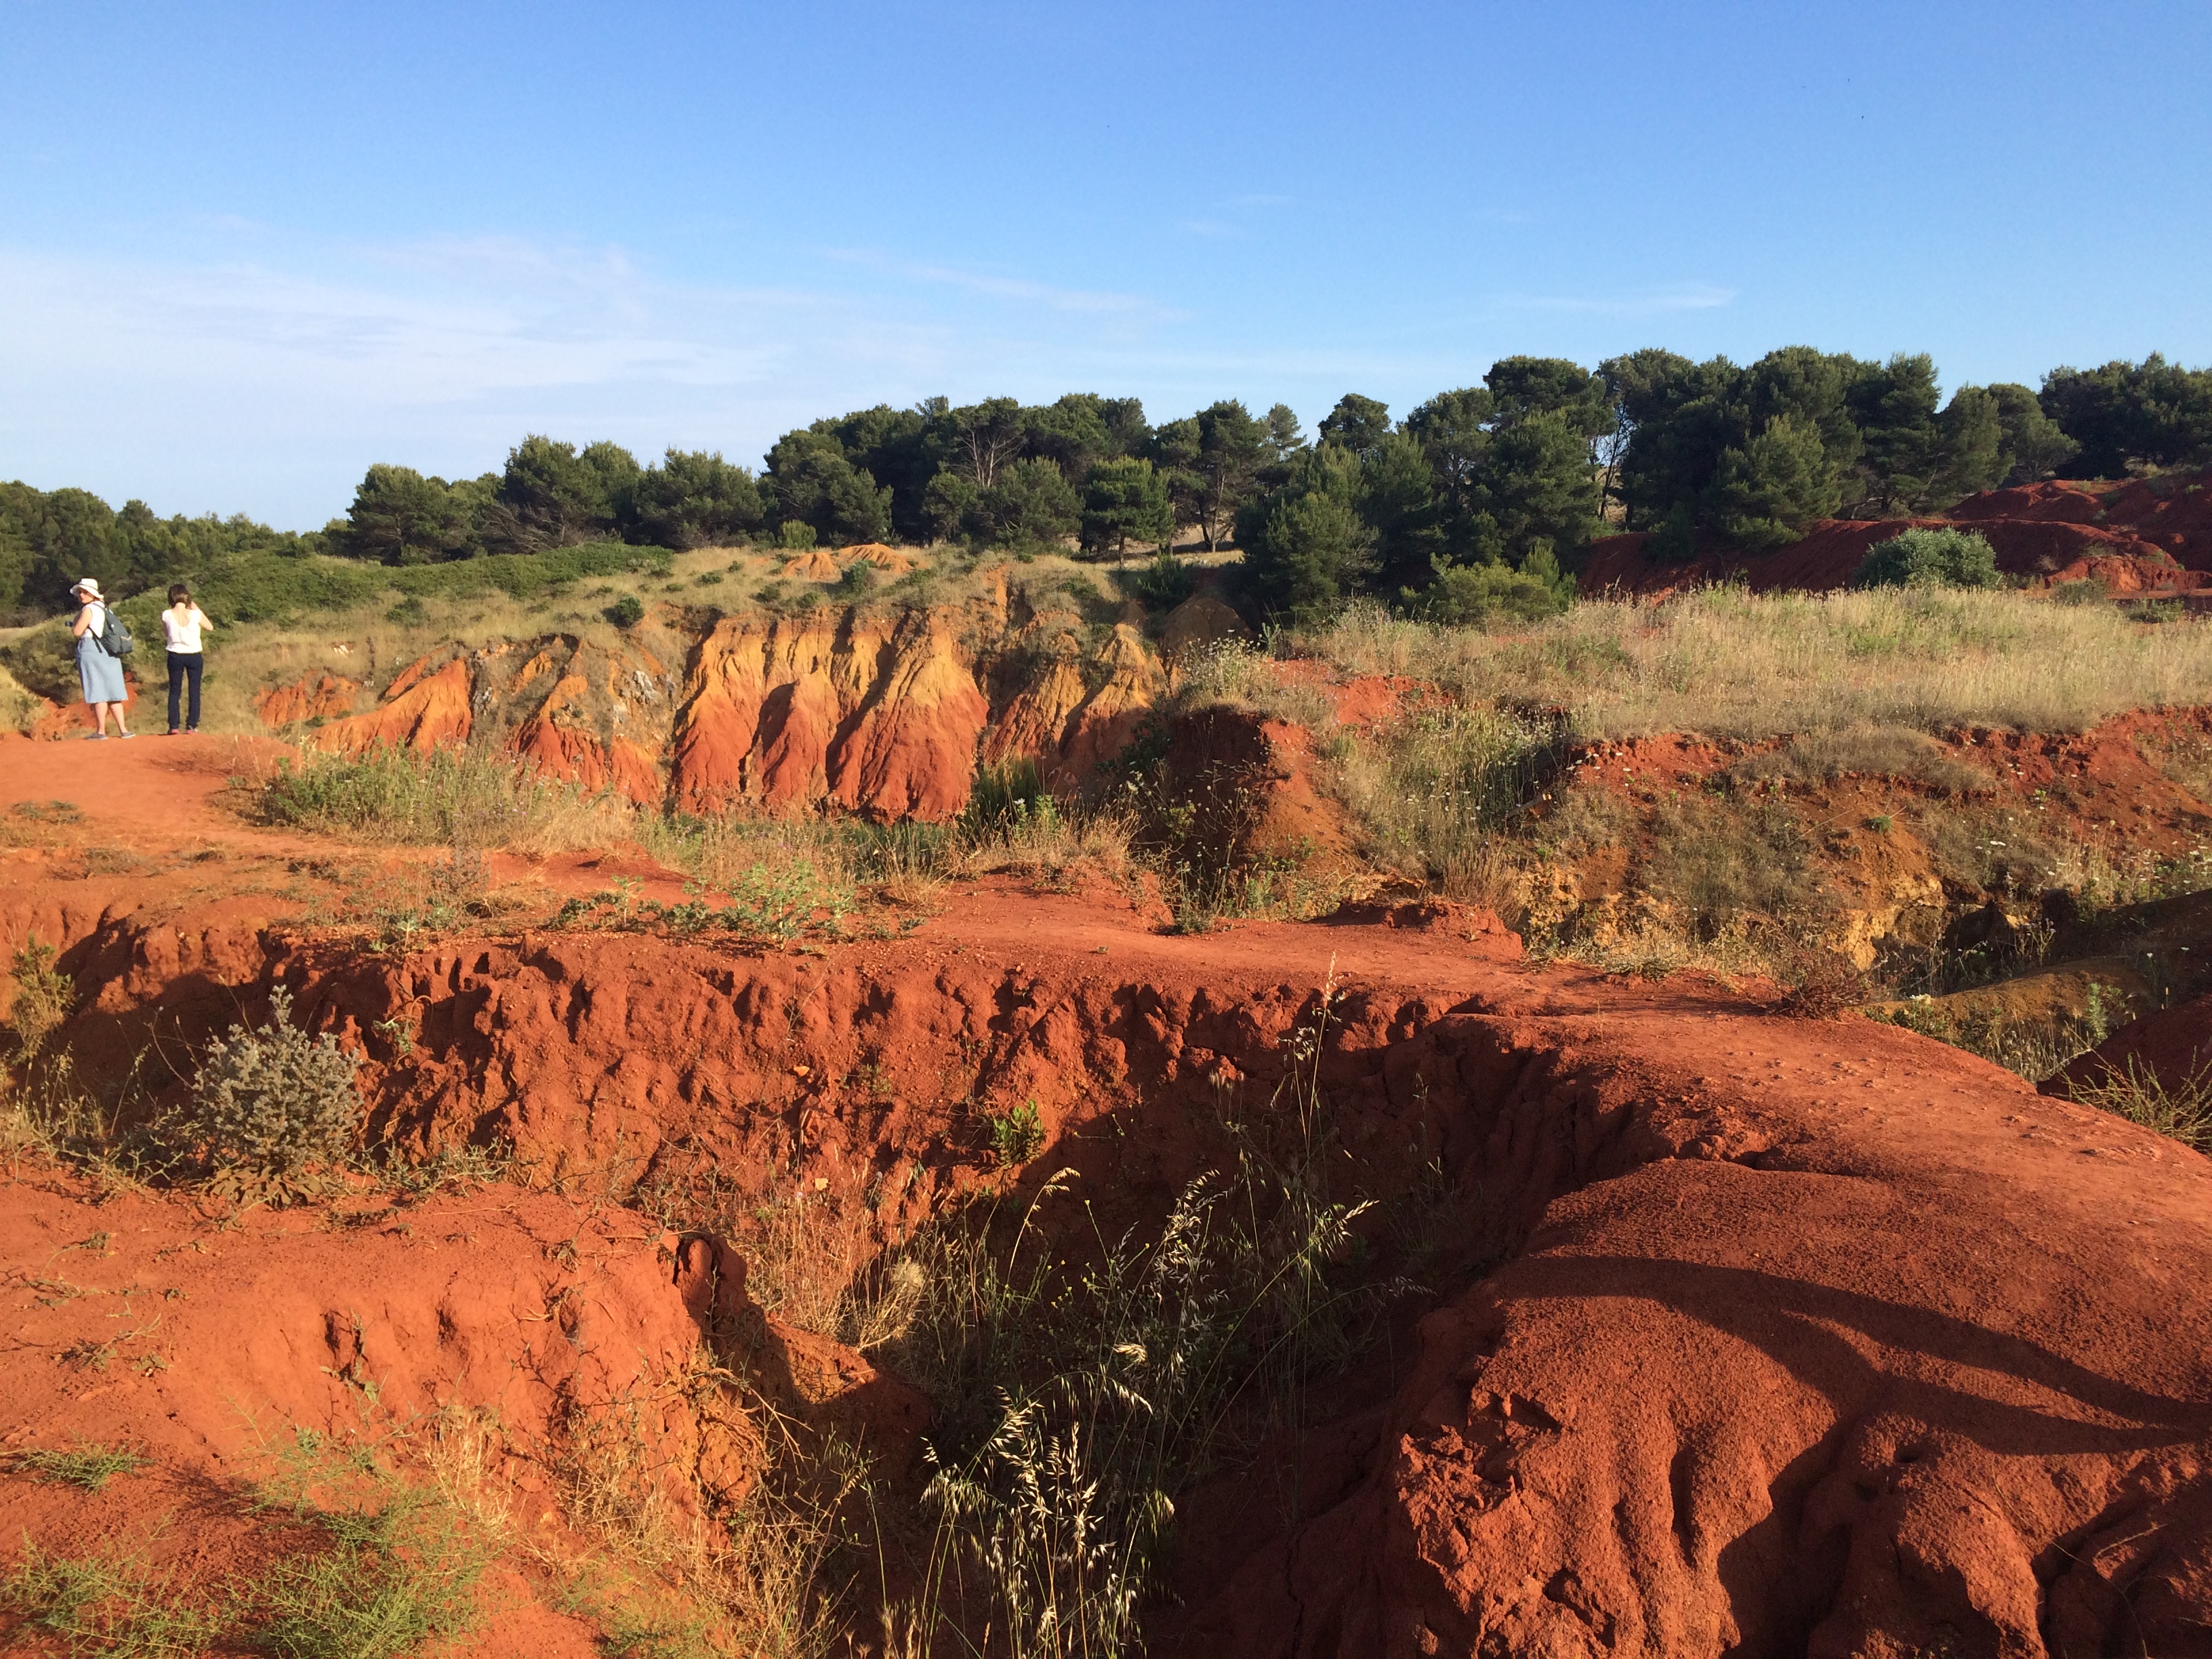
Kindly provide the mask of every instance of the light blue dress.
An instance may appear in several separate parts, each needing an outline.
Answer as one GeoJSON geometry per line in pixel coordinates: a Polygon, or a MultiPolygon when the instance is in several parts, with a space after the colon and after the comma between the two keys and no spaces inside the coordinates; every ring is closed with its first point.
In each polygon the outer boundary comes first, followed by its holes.
{"type": "MultiPolygon", "coordinates": [[[[126,698],[122,660],[109,654],[100,639],[88,629],[76,641],[76,654],[84,699],[88,703],[107,702],[122,703],[126,698]]],[[[110,621],[103,606],[101,622],[103,629],[110,621]]]]}

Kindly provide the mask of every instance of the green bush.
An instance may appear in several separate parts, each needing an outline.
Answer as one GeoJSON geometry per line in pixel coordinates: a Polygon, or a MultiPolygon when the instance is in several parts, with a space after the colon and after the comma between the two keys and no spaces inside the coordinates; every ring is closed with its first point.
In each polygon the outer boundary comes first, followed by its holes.
{"type": "Polygon", "coordinates": [[[1403,596],[1410,610],[1422,619],[1452,627],[1487,627],[1496,623],[1530,623],[1565,612],[1572,604],[1572,578],[1561,578],[1548,552],[1530,556],[1527,568],[1516,570],[1503,563],[1443,567],[1427,589],[1403,596]]]}
{"type": "MultiPolygon", "coordinates": [[[[425,599],[456,599],[501,592],[518,601],[540,597],[581,580],[641,573],[667,574],[673,556],[665,549],[592,541],[526,554],[494,555],[429,564],[387,567],[311,555],[258,550],[226,557],[196,568],[180,568],[173,574],[191,584],[199,605],[218,623],[284,622],[356,607],[387,594],[396,596],[395,621],[420,621],[425,599]]],[[[150,590],[119,605],[118,609],[141,638],[159,638],[157,619],[166,593],[150,590]]]]}
{"type": "Polygon", "coordinates": [[[1851,586],[1863,589],[1886,586],[1996,588],[2001,583],[1991,544],[1979,533],[1947,527],[1910,529],[1869,549],[1851,579],[1851,586]]]}
{"type": "Polygon", "coordinates": [[[963,830],[972,836],[988,836],[1033,820],[1043,821],[1053,816],[1056,807],[1037,762],[1032,758],[1018,757],[999,763],[979,766],[962,820],[963,830]]]}
{"type": "Polygon", "coordinates": [[[635,595],[624,594],[602,612],[606,620],[618,628],[627,629],[634,627],[642,621],[645,614],[643,605],[635,595]]]}
{"type": "Polygon", "coordinates": [[[993,1152],[1002,1167],[1018,1167],[1034,1158],[1042,1149],[1046,1137],[1039,1109],[1034,1097],[1003,1111],[987,1114],[993,1152]]]}
{"type": "Polygon", "coordinates": [[[1150,610],[1157,613],[1169,612],[1191,597],[1195,589],[1195,575],[1184,561],[1163,547],[1149,564],[1140,568],[1127,584],[1139,599],[1150,610]]]}
{"type": "Polygon", "coordinates": [[[293,1023],[291,993],[280,985],[272,994],[269,1018],[256,1030],[237,1025],[210,1044],[206,1060],[194,1079],[187,1129],[216,1173],[289,1182],[313,1164],[342,1161],[359,1128],[363,1105],[355,1080],[355,1064],[330,1034],[313,1038],[293,1023]]]}

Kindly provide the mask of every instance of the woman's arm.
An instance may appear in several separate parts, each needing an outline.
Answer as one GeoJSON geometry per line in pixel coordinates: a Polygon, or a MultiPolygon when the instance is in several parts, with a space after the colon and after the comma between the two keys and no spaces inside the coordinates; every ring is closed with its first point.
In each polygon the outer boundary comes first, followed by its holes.
{"type": "Polygon", "coordinates": [[[82,638],[88,628],[91,613],[91,607],[88,605],[81,608],[78,615],[72,623],[71,629],[73,636],[82,638]]]}
{"type": "Polygon", "coordinates": [[[193,612],[202,630],[211,630],[216,625],[198,606],[194,605],[193,612]]]}

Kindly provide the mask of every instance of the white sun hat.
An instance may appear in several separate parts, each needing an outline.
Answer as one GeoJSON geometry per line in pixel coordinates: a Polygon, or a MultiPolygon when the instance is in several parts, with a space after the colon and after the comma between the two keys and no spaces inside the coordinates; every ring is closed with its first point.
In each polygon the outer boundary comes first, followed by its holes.
{"type": "Polygon", "coordinates": [[[80,592],[88,593],[94,599],[104,601],[99,585],[94,578],[83,578],[70,590],[74,593],[80,592]]]}

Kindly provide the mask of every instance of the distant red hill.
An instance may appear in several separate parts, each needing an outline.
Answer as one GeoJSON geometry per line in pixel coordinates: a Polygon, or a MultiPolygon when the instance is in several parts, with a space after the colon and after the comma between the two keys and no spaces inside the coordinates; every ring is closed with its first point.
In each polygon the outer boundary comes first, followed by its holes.
{"type": "Polygon", "coordinates": [[[2042,586],[2094,577],[2116,593],[2212,593],[2212,473],[2113,483],[2045,482],[1970,496],[1943,516],[1880,520],[1822,520],[1799,542],[1766,553],[1741,549],[1715,538],[1701,538],[1698,558],[1681,563],[1654,562],[1644,556],[1645,532],[1613,536],[1594,542],[1579,580],[1585,595],[1613,591],[1652,592],[1738,577],[1754,590],[1837,588],[1845,585],[1870,546],[1914,526],[1967,526],[1990,540],[2001,570],[2042,586]]]}

